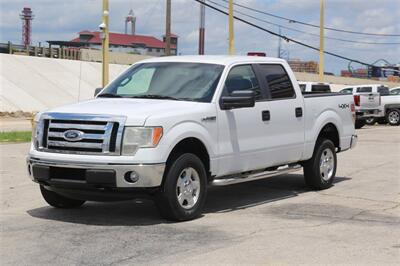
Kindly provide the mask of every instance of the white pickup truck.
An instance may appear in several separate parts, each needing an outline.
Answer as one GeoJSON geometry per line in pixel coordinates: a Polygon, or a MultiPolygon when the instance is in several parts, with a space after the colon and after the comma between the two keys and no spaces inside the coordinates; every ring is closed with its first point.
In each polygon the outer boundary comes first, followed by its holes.
{"type": "Polygon", "coordinates": [[[38,183],[44,199],[52,206],[62,208],[80,207],[87,200],[101,201],[129,199],[150,195],[154,197],[161,214],[168,219],[181,220],[193,219],[200,214],[207,195],[207,187],[233,184],[296,171],[303,167],[305,181],[312,189],[325,189],[331,186],[336,173],[337,163],[336,153],[350,149],[356,144],[353,96],[341,94],[315,94],[303,96],[294,75],[285,60],[263,57],[211,56],[180,56],[149,59],[135,64],[104,88],[95,99],[54,109],[37,115],[32,145],[27,160],[29,174],[32,180],[38,183]]]}
{"type": "Polygon", "coordinates": [[[348,94],[352,94],[354,97],[354,99],[356,114],[355,128],[358,129],[362,128],[366,124],[370,124],[372,120],[377,119],[380,115],[381,95],[389,94],[389,89],[385,86],[378,84],[368,84],[366,85],[358,85],[347,87],[341,90],[340,93],[348,94]]]}

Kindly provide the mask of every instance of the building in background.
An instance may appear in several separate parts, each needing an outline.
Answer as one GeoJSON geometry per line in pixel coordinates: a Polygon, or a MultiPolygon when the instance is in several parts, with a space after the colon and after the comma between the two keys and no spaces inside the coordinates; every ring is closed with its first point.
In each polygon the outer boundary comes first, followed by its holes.
{"type": "Polygon", "coordinates": [[[292,59],[288,61],[288,62],[290,66],[294,72],[299,72],[314,73],[318,73],[319,66],[318,62],[312,61],[303,61],[299,59],[292,59]]]}
{"type": "MultiPolygon", "coordinates": [[[[111,52],[118,52],[135,54],[153,56],[164,56],[166,44],[164,36],[163,41],[152,36],[115,33],[109,32],[109,46],[111,52]]],[[[101,50],[101,32],[95,31],[85,31],[80,31],[78,37],[70,41],[47,41],[51,46],[56,45],[67,48],[74,47],[78,49],[83,48],[101,50]]],[[[177,55],[178,36],[171,33],[171,55],[177,55]]]]}

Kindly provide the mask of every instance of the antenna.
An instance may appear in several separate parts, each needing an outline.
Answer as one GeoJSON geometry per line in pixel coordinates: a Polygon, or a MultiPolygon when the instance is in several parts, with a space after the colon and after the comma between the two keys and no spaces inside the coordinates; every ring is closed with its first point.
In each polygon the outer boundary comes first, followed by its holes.
{"type": "Polygon", "coordinates": [[[131,9],[128,15],[125,19],[125,34],[128,34],[128,24],[131,23],[131,35],[135,35],[136,22],[136,18],[132,9],[131,9]]]}
{"type": "Polygon", "coordinates": [[[26,47],[28,47],[31,43],[31,35],[32,31],[31,26],[31,21],[33,20],[34,16],[32,11],[30,7],[24,7],[20,15],[20,17],[22,21],[22,44],[26,47]]]}

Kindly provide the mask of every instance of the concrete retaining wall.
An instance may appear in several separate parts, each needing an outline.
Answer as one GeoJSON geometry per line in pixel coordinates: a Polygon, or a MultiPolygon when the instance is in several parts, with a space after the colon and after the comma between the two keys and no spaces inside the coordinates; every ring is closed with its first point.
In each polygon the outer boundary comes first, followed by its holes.
{"type": "MultiPolygon", "coordinates": [[[[18,112],[16,111],[31,112],[42,111],[50,108],[91,98],[93,97],[94,89],[101,86],[101,64],[93,62],[76,61],[61,59],[55,59],[17,55],[0,54],[0,112],[18,112]]],[[[382,82],[360,79],[326,76],[326,82],[334,83],[332,87],[334,91],[338,91],[346,85],[353,84],[384,83],[391,87],[400,86],[400,84],[386,82],[382,82]]],[[[110,81],[129,66],[122,65],[110,64],[110,81]]],[[[303,73],[295,73],[297,78],[304,81],[318,81],[318,75],[303,73]]]]}

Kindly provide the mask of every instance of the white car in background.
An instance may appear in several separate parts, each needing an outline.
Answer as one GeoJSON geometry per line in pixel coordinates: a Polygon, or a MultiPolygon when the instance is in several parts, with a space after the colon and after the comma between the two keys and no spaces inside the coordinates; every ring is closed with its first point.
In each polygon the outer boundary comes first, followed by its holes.
{"type": "Polygon", "coordinates": [[[393,95],[400,95],[400,87],[395,87],[397,88],[393,88],[390,90],[390,94],[393,95]]]}

